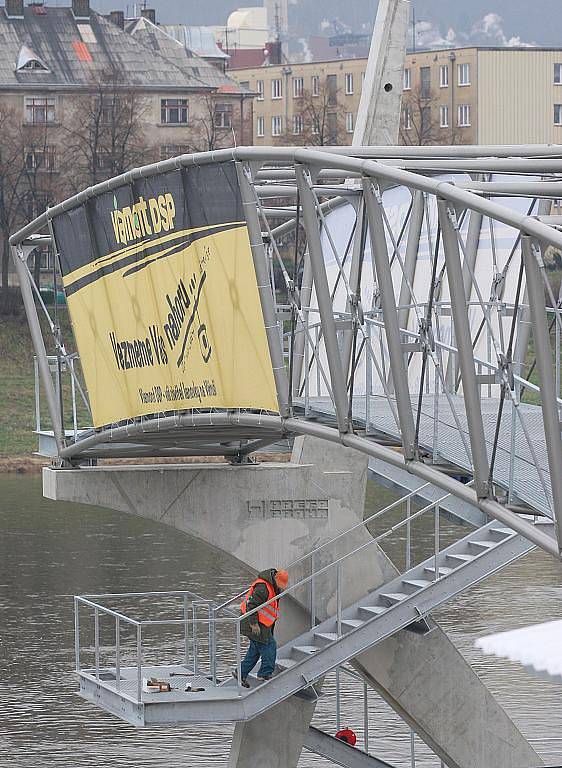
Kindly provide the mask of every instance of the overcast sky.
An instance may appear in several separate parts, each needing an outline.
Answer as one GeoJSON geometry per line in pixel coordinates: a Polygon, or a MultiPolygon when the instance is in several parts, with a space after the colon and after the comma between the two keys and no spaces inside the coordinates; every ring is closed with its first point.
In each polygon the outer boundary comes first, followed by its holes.
{"type": "MultiPolygon", "coordinates": [[[[453,44],[460,45],[470,42],[493,45],[526,44],[562,46],[562,0],[450,0],[415,0],[415,7],[418,20],[418,43],[449,41],[453,44]]],[[[320,33],[322,29],[328,32],[334,20],[356,32],[372,25],[376,12],[377,0],[290,0],[291,25],[298,35],[320,33]]],[[[179,22],[191,24],[225,24],[229,13],[239,6],[261,5],[260,0],[149,0],[148,5],[157,9],[158,19],[163,22],[179,22]]],[[[134,3],[129,0],[92,0],[92,7],[104,13],[120,8],[132,15],[134,3]]],[[[70,0],[46,0],[51,4],[67,5],[70,0]]]]}

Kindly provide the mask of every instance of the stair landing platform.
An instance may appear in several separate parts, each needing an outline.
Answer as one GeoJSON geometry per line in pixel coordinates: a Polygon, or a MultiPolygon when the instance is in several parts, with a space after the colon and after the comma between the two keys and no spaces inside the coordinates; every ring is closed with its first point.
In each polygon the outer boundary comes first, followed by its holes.
{"type": "Polygon", "coordinates": [[[244,719],[243,698],[234,679],[217,684],[200,673],[196,674],[185,665],[142,666],[142,678],[154,678],[170,684],[171,692],[147,692],[143,690],[138,701],[138,667],[121,667],[119,685],[117,683],[115,667],[100,669],[97,677],[95,669],[81,669],[77,674],[80,684],[79,696],[133,725],[141,727],[162,724],[175,724],[206,721],[219,722],[230,722],[244,719]],[[205,689],[201,691],[186,690],[187,686],[205,689]],[[197,701],[198,707],[191,706],[197,701]]]}

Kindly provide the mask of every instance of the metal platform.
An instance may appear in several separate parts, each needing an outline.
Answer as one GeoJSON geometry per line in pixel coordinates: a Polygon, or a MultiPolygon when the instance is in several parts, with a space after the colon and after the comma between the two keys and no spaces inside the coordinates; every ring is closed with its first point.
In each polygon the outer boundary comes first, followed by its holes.
{"type": "MultiPolygon", "coordinates": [[[[410,627],[422,632],[431,631],[432,625],[425,621],[433,609],[529,552],[534,546],[524,538],[494,522],[489,523],[440,551],[438,525],[436,525],[435,553],[347,607],[342,607],[342,575],[346,566],[361,567],[367,549],[396,531],[404,530],[423,514],[440,511],[436,503],[404,519],[350,552],[291,585],[281,596],[302,600],[303,594],[310,593],[310,629],[278,649],[277,673],[271,681],[261,682],[251,675],[249,689],[242,687],[230,674],[234,669],[239,679],[242,654],[239,612],[233,610],[239,596],[218,606],[189,592],[75,597],[77,671],[80,677],[80,693],[87,700],[138,726],[203,722],[233,722],[249,720],[293,695],[318,698],[315,683],[328,673],[402,629],[410,627]],[[148,666],[143,661],[145,631],[155,627],[184,632],[184,657],[194,663],[148,666]],[[106,606],[104,601],[115,598],[140,599],[149,598],[152,604],[178,599],[183,616],[169,620],[133,618],[106,606]],[[94,643],[95,667],[81,667],[79,605],[94,612],[94,643]],[[122,666],[121,626],[124,621],[133,626],[136,633],[136,666],[122,666]],[[115,650],[100,642],[100,615],[115,619],[115,650]],[[170,683],[172,691],[149,693],[144,690],[143,680],[151,677],[170,683]],[[334,584],[335,590],[324,603],[317,601],[315,586],[319,581],[323,584],[334,584]],[[115,666],[101,664],[101,653],[114,653],[115,666]],[[337,608],[336,614],[321,618],[334,604],[337,608]],[[187,685],[205,690],[186,690],[187,685]]],[[[307,556],[313,564],[320,553],[318,548],[307,556]]],[[[552,525],[542,524],[543,532],[553,535],[552,525]]],[[[303,566],[302,557],[295,565],[303,566]]],[[[151,656],[158,652],[151,646],[151,656]]]]}

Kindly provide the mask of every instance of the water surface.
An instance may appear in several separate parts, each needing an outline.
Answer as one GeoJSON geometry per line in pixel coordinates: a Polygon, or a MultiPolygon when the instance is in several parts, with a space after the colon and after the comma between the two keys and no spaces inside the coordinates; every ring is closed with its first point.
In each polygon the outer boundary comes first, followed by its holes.
{"type": "MultiPolygon", "coordinates": [[[[245,584],[246,576],[235,562],[226,560],[212,549],[166,527],[115,512],[79,505],[48,502],[41,497],[40,478],[0,476],[0,671],[3,687],[0,703],[0,768],[70,768],[86,768],[90,766],[188,768],[227,766],[231,727],[207,726],[137,730],[85,702],[76,695],[77,684],[72,674],[74,657],[73,594],[189,588],[209,598],[226,598],[245,584]]],[[[528,676],[520,667],[483,656],[474,647],[474,640],[482,634],[562,617],[562,566],[543,553],[535,552],[445,606],[435,616],[537,750],[551,765],[562,760],[562,687],[528,676]]],[[[374,693],[369,699],[371,751],[399,767],[409,765],[410,745],[408,729],[374,693]]],[[[342,678],[342,686],[348,695],[342,710],[342,724],[354,726],[362,738],[362,702],[356,682],[342,678]]],[[[329,695],[318,706],[314,724],[334,732],[333,675],[326,686],[329,695]]],[[[432,520],[417,526],[413,534],[418,549],[431,551],[432,520]]],[[[425,746],[416,739],[417,764],[423,768],[440,765],[425,746]]],[[[316,768],[330,763],[304,751],[299,768],[316,768]]],[[[371,484],[366,511],[380,508],[380,492],[371,484]]],[[[398,561],[403,553],[403,541],[392,544],[389,550],[398,561]]],[[[444,523],[442,530],[444,541],[455,531],[444,523]]]]}

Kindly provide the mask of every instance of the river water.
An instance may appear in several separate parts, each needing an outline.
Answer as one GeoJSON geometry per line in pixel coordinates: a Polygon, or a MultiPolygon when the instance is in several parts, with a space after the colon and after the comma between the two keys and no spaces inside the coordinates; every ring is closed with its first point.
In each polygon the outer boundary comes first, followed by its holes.
{"type": "MultiPolygon", "coordinates": [[[[70,504],[55,504],[41,498],[40,478],[0,476],[0,743],[0,768],[84,768],[88,766],[184,768],[226,767],[231,727],[215,726],[137,730],[79,699],[73,672],[74,654],[72,598],[74,594],[178,589],[184,587],[208,597],[227,598],[245,584],[246,575],[209,548],[166,527],[105,510],[70,504]]],[[[480,635],[562,617],[562,566],[541,552],[535,552],[446,605],[434,615],[545,761],[551,765],[562,764],[562,687],[531,677],[516,665],[486,657],[474,648],[474,640],[480,635]]],[[[410,738],[408,729],[374,693],[369,698],[371,752],[397,766],[410,766],[410,738]]],[[[341,683],[347,694],[341,721],[362,733],[362,702],[356,682],[343,678],[341,683]]],[[[333,733],[335,729],[331,678],[326,685],[328,694],[318,707],[314,723],[333,733]]],[[[430,751],[416,738],[417,765],[423,768],[440,765],[430,751]]],[[[316,768],[330,763],[304,751],[299,768],[316,768]]],[[[366,512],[380,508],[380,492],[370,485],[366,512]]],[[[429,545],[431,534],[421,526],[416,538],[429,545]]],[[[444,524],[443,537],[451,531],[444,524]]]]}

